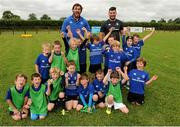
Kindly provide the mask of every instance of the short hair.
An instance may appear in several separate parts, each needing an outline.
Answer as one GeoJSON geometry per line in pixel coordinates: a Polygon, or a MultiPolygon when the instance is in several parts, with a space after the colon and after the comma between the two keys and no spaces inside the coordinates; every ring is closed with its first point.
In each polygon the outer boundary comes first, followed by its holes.
{"type": "Polygon", "coordinates": [[[71,38],[69,41],[70,46],[72,41],[73,42],[74,41],[77,45],[78,43],[78,39],[74,38],[71,38]]]}
{"type": "Polygon", "coordinates": [[[142,62],[144,66],[145,67],[147,63],[147,62],[143,57],[139,57],[136,61],[137,62],[142,62]]]}
{"type": "Polygon", "coordinates": [[[116,7],[111,7],[110,6],[109,11],[114,11],[115,10],[116,12],[116,7]]]}
{"type": "Polygon", "coordinates": [[[115,78],[120,79],[120,76],[118,72],[117,71],[113,71],[110,75],[110,79],[115,78]]]}
{"type": "Polygon", "coordinates": [[[116,40],[114,40],[112,44],[112,47],[119,46],[120,48],[120,42],[116,40]]]}
{"type": "Polygon", "coordinates": [[[136,37],[140,38],[138,37],[140,37],[136,32],[134,35],[133,33],[133,38],[136,37]]]}
{"type": "Polygon", "coordinates": [[[52,67],[49,71],[50,74],[54,73],[59,74],[60,73],[60,69],[56,67],[52,67]]]}
{"type": "Polygon", "coordinates": [[[116,35],[115,37],[112,33],[108,38],[114,38],[115,41],[116,39],[116,35]]]}
{"type": "Polygon", "coordinates": [[[53,46],[55,45],[59,45],[61,47],[62,46],[59,40],[55,40],[57,41],[54,41],[53,46]]]}
{"type": "Polygon", "coordinates": [[[71,61],[68,61],[67,66],[68,68],[70,65],[75,66],[76,66],[75,62],[73,60],[69,60],[71,61]]]}
{"type": "Polygon", "coordinates": [[[38,73],[33,73],[31,76],[31,80],[32,80],[36,77],[42,78],[40,77],[42,76],[38,73]]]}
{"type": "Polygon", "coordinates": [[[83,73],[80,78],[79,81],[83,80],[84,79],[89,80],[89,78],[87,74],[85,73],[83,73]]]}
{"type": "Polygon", "coordinates": [[[26,75],[21,73],[22,74],[17,74],[15,78],[16,82],[17,80],[17,78],[22,77],[26,80],[27,83],[27,76],[26,75]]]}
{"type": "Polygon", "coordinates": [[[98,74],[103,74],[101,73],[105,74],[104,73],[102,69],[98,69],[96,72],[96,76],[98,74]]]}
{"type": "Polygon", "coordinates": [[[42,46],[42,48],[48,47],[49,49],[51,47],[50,43],[43,43],[42,46]]]}
{"type": "Polygon", "coordinates": [[[75,3],[72,8],[73,11],[74,9],[74,8],[79,6],[81,9],[81,13],[83,9],[83,8],[81,4],[77,3],[75,3]]]}
{"type": "Polygon", "coordinates": [[[93,41],[95,40],[99,41],[99,36],[95,34],[93,34],[91,38],[91,42],[95,42],[93,41]]]}
{"type": "Polygon", "coordinates": [[[132,39],[133,41],[133,36],[127,36],[126,38],[126,42],[128,39],[132,39]]]}

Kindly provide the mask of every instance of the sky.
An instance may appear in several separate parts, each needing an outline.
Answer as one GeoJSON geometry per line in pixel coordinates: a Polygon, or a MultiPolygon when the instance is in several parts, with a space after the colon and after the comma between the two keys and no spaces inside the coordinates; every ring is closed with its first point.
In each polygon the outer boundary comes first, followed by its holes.
{"type": "Polygon", "coordinates": [[[111,6],[115,6],[117,9],[117,18],[123,21],[150,21],[154,19],[157,20],[161,20],[159,19],[163,18],[167,20],[170,19],[174,19],[178,17],[180,17],[180,0],[0,0],[0,17],[2,17],[2,13],[6,10],[9,10],[15,14],[20,16],[23,19],[27,19],[29,14],[34,12],[39,19],[43,14],[47,14],[48,15],[53,19],[59,19],[62,17],[67,17],[71,15],[72,15],[72,8],[73,4],[78,3],[80,3],[83,7],[83,11],[81,15],[87,19],[96,20],[104,20],[108,19],[108,10],[111,6]]]}

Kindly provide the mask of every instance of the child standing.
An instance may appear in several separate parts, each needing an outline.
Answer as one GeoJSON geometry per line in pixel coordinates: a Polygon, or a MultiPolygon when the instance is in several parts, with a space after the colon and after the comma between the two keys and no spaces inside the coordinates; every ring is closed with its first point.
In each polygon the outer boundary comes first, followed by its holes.
{"type": "Polygon", "coordinates": [[[66,103],[65,101],[66,109],[68,110],[75,109],[78,103],[78,95],[77,90],[79,83],[80,73],[79,75],[76,71],[76,66],[74,61],[69,61],[67,65],[67,69],[68,71],[65,75],[65,87],[66,103]]]}
{"type": "MultiPolygon", "coordinates": [[[[153,81],[158,79],[158,76],[154,75],[151,79],[149,79],[149,75],[148,73],[144,71],[144,67],[146,66],[146,60],[145,62],[144,58],[140,57],[141,58],[138,58],[136,63],[137,69],[134,69],[129,72],[128,75],[126,73],[127,78],[125,79],[129,80],[130,87],[128,95],[127,100],[133,104],[140,105],[142,105],[144,102],[144,93],[145,85],[148,85],[153,81]]],[[[127,69],[124,70],[127,72],[127,69]]]]}
{"type": "Polygon", "coordinates": [[[35,62],[35,69],[36,73],[39,73],[40,74],[42,79],[42,83],[45,83],[49,78],[49,73],[50,65],[49,61],[50,53],[50,44],[48,43],[46,43],[42,45],[42,51],[43,53],[39,55],[35,62]]]}
{"type": "Polygon", "coordinates": [[[88,113],[92,112],[93,105],[93,101],[97,101],[97,95],[94,95],[94,89],[93,85],[89,83],[89,79],[87,74],[82,74],[80,80],[80,85],[78,89],[79,97],[80,97],[79,100],[76,110],[79,111],[82,109],[84,109],[81,111],[90,112],[88,113]]]}
{"type": "Polygon", "coordinates": [[[108,70],[108,72],[105,77],[103,81],[105,85],[109,84],[109,88],[106,98],[107,109],[106,112],[107,114],[111,114],[111,109],[113,105],[114,107],[114,109],[118,109],[122,112],[124,113],[128,113],[129,111],[127,107],[123,104],[122,100],[122,96],[120,84],[120,76],[122,73],[121,69],[119,68],[121,67],[117,67],[116,70],[118,71],[113,71],[113,73],[111,69],[108,70]],[[108,77],[110,76],[110,81],[108,81],[108,77]]]}
{"type": "Polygon", "coordinates": [[[16,74],[15,82],[15,86],[11,87],[8,91],[6,96],[6,100],[9,106],[9,109],[11,117],[15,120],[19,120],[23,118],[26,118],[28,114],[29,105],[28,107],[27,103],[29,94],[29,85],[26,84],[27,80],[27,77],[23,74],[18,74],[17,76],[16,74]]]}
{"type": "Polygon", "coordinates": [[[58,68],[62,71],[65,72],[66,70],[65,64],[64,61],[62,54],[64,54],[61,50],[61,46],[62,48],[60,41],[56,40],[58,41],[54,41],[53,48],[53,50],[51,52],[51,56],[49,58],[49,63],[51,63],[51,69],[53,67],[57,67],[58,68]]]}
{"type": "Polygon", "coordinates": [[[48,98],[49,98],[48,109],[48,111],[52,111],[53,110],[55,105],[58,101],[58,97],[60,99],[60,103],[63,105],[61,105],[63,109],[62,112],[63,115],[64,115],[63,113],[66,113],[64,112],[65,106],[65,102],[64,97],[65,99],[64,88],[65,83],[64,80],[64,72],[62,71],[60,71],[60,69],[56,67],[54,67],[50,69],[50,75],[52,79],[51,78],[52,82],[51,89],[51,93],[48,98]]]}
{"type": "Polygon", "coordinates": [[[43,119],[47,116],[47,104],[46,95],[50,95],[50,86],[52,83],[52,81],[48,80],[48,84],[47,86],[43,84],[41,84],[41,75],[39,73],[35,73],[31,75],[31,79],[32,85],[30,88],[30,97],[28,101],[30,105],[31,118],[32,120],[43,119]]]}

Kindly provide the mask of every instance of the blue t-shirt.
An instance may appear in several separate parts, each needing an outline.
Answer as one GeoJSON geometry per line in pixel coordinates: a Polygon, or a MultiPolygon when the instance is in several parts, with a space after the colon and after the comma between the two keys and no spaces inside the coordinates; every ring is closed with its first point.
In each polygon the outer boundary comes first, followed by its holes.
{"type": "Polygon", "coordinates": [[[78,47],[79,58],[80,64],[85,64],[86,62],[86,43],[88,40],[89,39],[85,39],[80,46],[81,47],[78,47]]]}
{"type": "Polygon", "coordinates": [[[76,71],[75,73],[71,75],[72,74],[67,73],[68,75],[68,85],[69,86],[65,87],[65,94],[69,96],[74,96],[78,95],[77,90],[77,84],[76,86],[77,77],[78,73],[76,71]]]}
{"type": "Polygon", "coordinates": [[[109,61],[109,55],[108,55],[110,51],[111,50],[112,50],[110,46],[108,44],[104,50],[103,48],[104,61],[104,66],[108,67],[109,61]]]}
{"type": "Polygon", "coordinates": [[[49,56],[45,56],[42,54],[40,54],[37,59],[36,58],[35,64],[37,64],[39,68],[39,72],[41,75],[42,79],[49,79],[49,74],[50,64],[48,60],[50,55],[49,56]]]}
{"type": "Polygon", "coordinates": [[[109,63],[108,68],[113,70],[113,72],[116,68],[117,67],[122,67],[122,65],[127,59],[127,58],[126,54],[122,51],[118,52],[115,52],[111,50],[110,51],[108,55],[109,55],[109,63]]]}
{"type": "Polygon", "coordinates": [[[104,84],[103,81],[99,81],[98,79],[95,79],[92,83],[94,87],[95,91],[94,92],[96,93],[101,92],[105,95],[106,94],[108,89],[107,90],[107,85],[104,84]]]}
{"type": "Polygon", "coordinates": [[[94,94],[94,86],[93,85],[89,83],[85,89],[82,85],[81,83],[77,91],[78,93],[83,95],[84,98],[87,98],[90,94],[94,94]]]}
{"type": "MultiPolygon", "coordinates": [[[[6,95],[6,100],[12,100],[11,90],[9,88],[6,95]]],[[[23,92],[24,88],[25,87],[21,88],[23,89],[17,90],[15,86],[16,91],[20,94],[23,92]]],[[[28,90],[25,95],[25,97],[29,97],[29,90],[28,90]]]]}
{"type": "Polygon", "coordinates": [[[97,44],[96,45],[92,43],[88,43],[87,47],[90,51],[90,64],[101,64],[103,61],[102,49],[104,42],[102,42],[104,41],[100,42],[97,44]]]}
{"type": "Polygon", "coordinates": [[[134,62],[135,62],[138,56],[136,48],[135,50],[134,47],[130,46],[129,48],[128,46],[123,49],[127,57],[127,61],[134,62]]]}
{"type": "Polygon", "coordinates": [[[84,32],[82,31],[83,26],[84,27],[88,30],[86,31],[90,31],[90,27],[87,21],[88,20],[86,20],[82,17],[80,15],[80,19],[77,21],[75,20],[73,16],[72,16],[68,17],[68,18],[64,20],[61,30],[63,32],[64,32],[66,38],[67,31],[66,27],[69,25],[71,29],[73,36],[73,37],[78,38],[79,38],[79,36],[76,31],[78,29],[80,29],[81,31],[81,33],[84,37],[84,32]]]}
{"type": "Polygon", "coordinates": [[[147,72],[135,69],[132,70],[128,73],[130,86],[130,92],[138,94],[144,94],[144,89],[146,84],[145,84],[149,79],[149,74],[147,72]]]}
{"type": "Polygon", "coordinates": [[[132,44],[132,46],[136,49],[137,53],[137,57],[140,57],[141,53],[141,48],[144,44],[144,42],[145,41],[141,40],[140,41],[139,40],[137,44],[132,44]]]}

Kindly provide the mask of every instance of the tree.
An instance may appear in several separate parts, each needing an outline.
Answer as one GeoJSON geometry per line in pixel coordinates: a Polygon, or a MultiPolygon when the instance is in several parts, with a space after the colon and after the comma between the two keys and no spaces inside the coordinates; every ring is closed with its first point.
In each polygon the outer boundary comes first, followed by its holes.
{"type": "Polygon", "coordinates": [[[156,23],[156,20],[151,20],[150,23],[156,23]]]}
{"type": "Polygon", "coordinates": [[[180,24],[180,18],[176,18],[174,21],[175,23],[180,24]]]}
{"type": "Polygon", "coordinates": [[[169,18],[168,23],[173,23],[173,21],[174,20],[170,19],[169,18]]]}
{"type": "Polygon", "coordinates": [[[163,18],[162,18],[157,22],[160,23],[166,23],[166,20],[163,18]]]}
{"type": "Polygon", "coordinates": [[[12,21],[13,20],[21,20],[20,16],[17,15],[13,15],[12,21]]]}
{"type": "Polygon", "coordinates": [[[28,18],[29,16],[28,20],[38,20],[35,13],[33,13],[29,14],[28,18]]]}
{"type": "Polygon", "coordinates": [[[7,20],[11,20],[13,17],[13,13],[10,11],[8,10],[3,12],[2,19],[7,20]]]}
{"type": "Polygon", "coordinates": [[[45,15],[41,15],[43,16],[39,19],[42,20],[51,20],[51,16],[50,18],[47,14],[43,14],[45,15]]]}
{"type": "Polygon", "coordinates": [[[62,17],[58,20],[64,21],[66,18],[67,17],[62,17]]]}

